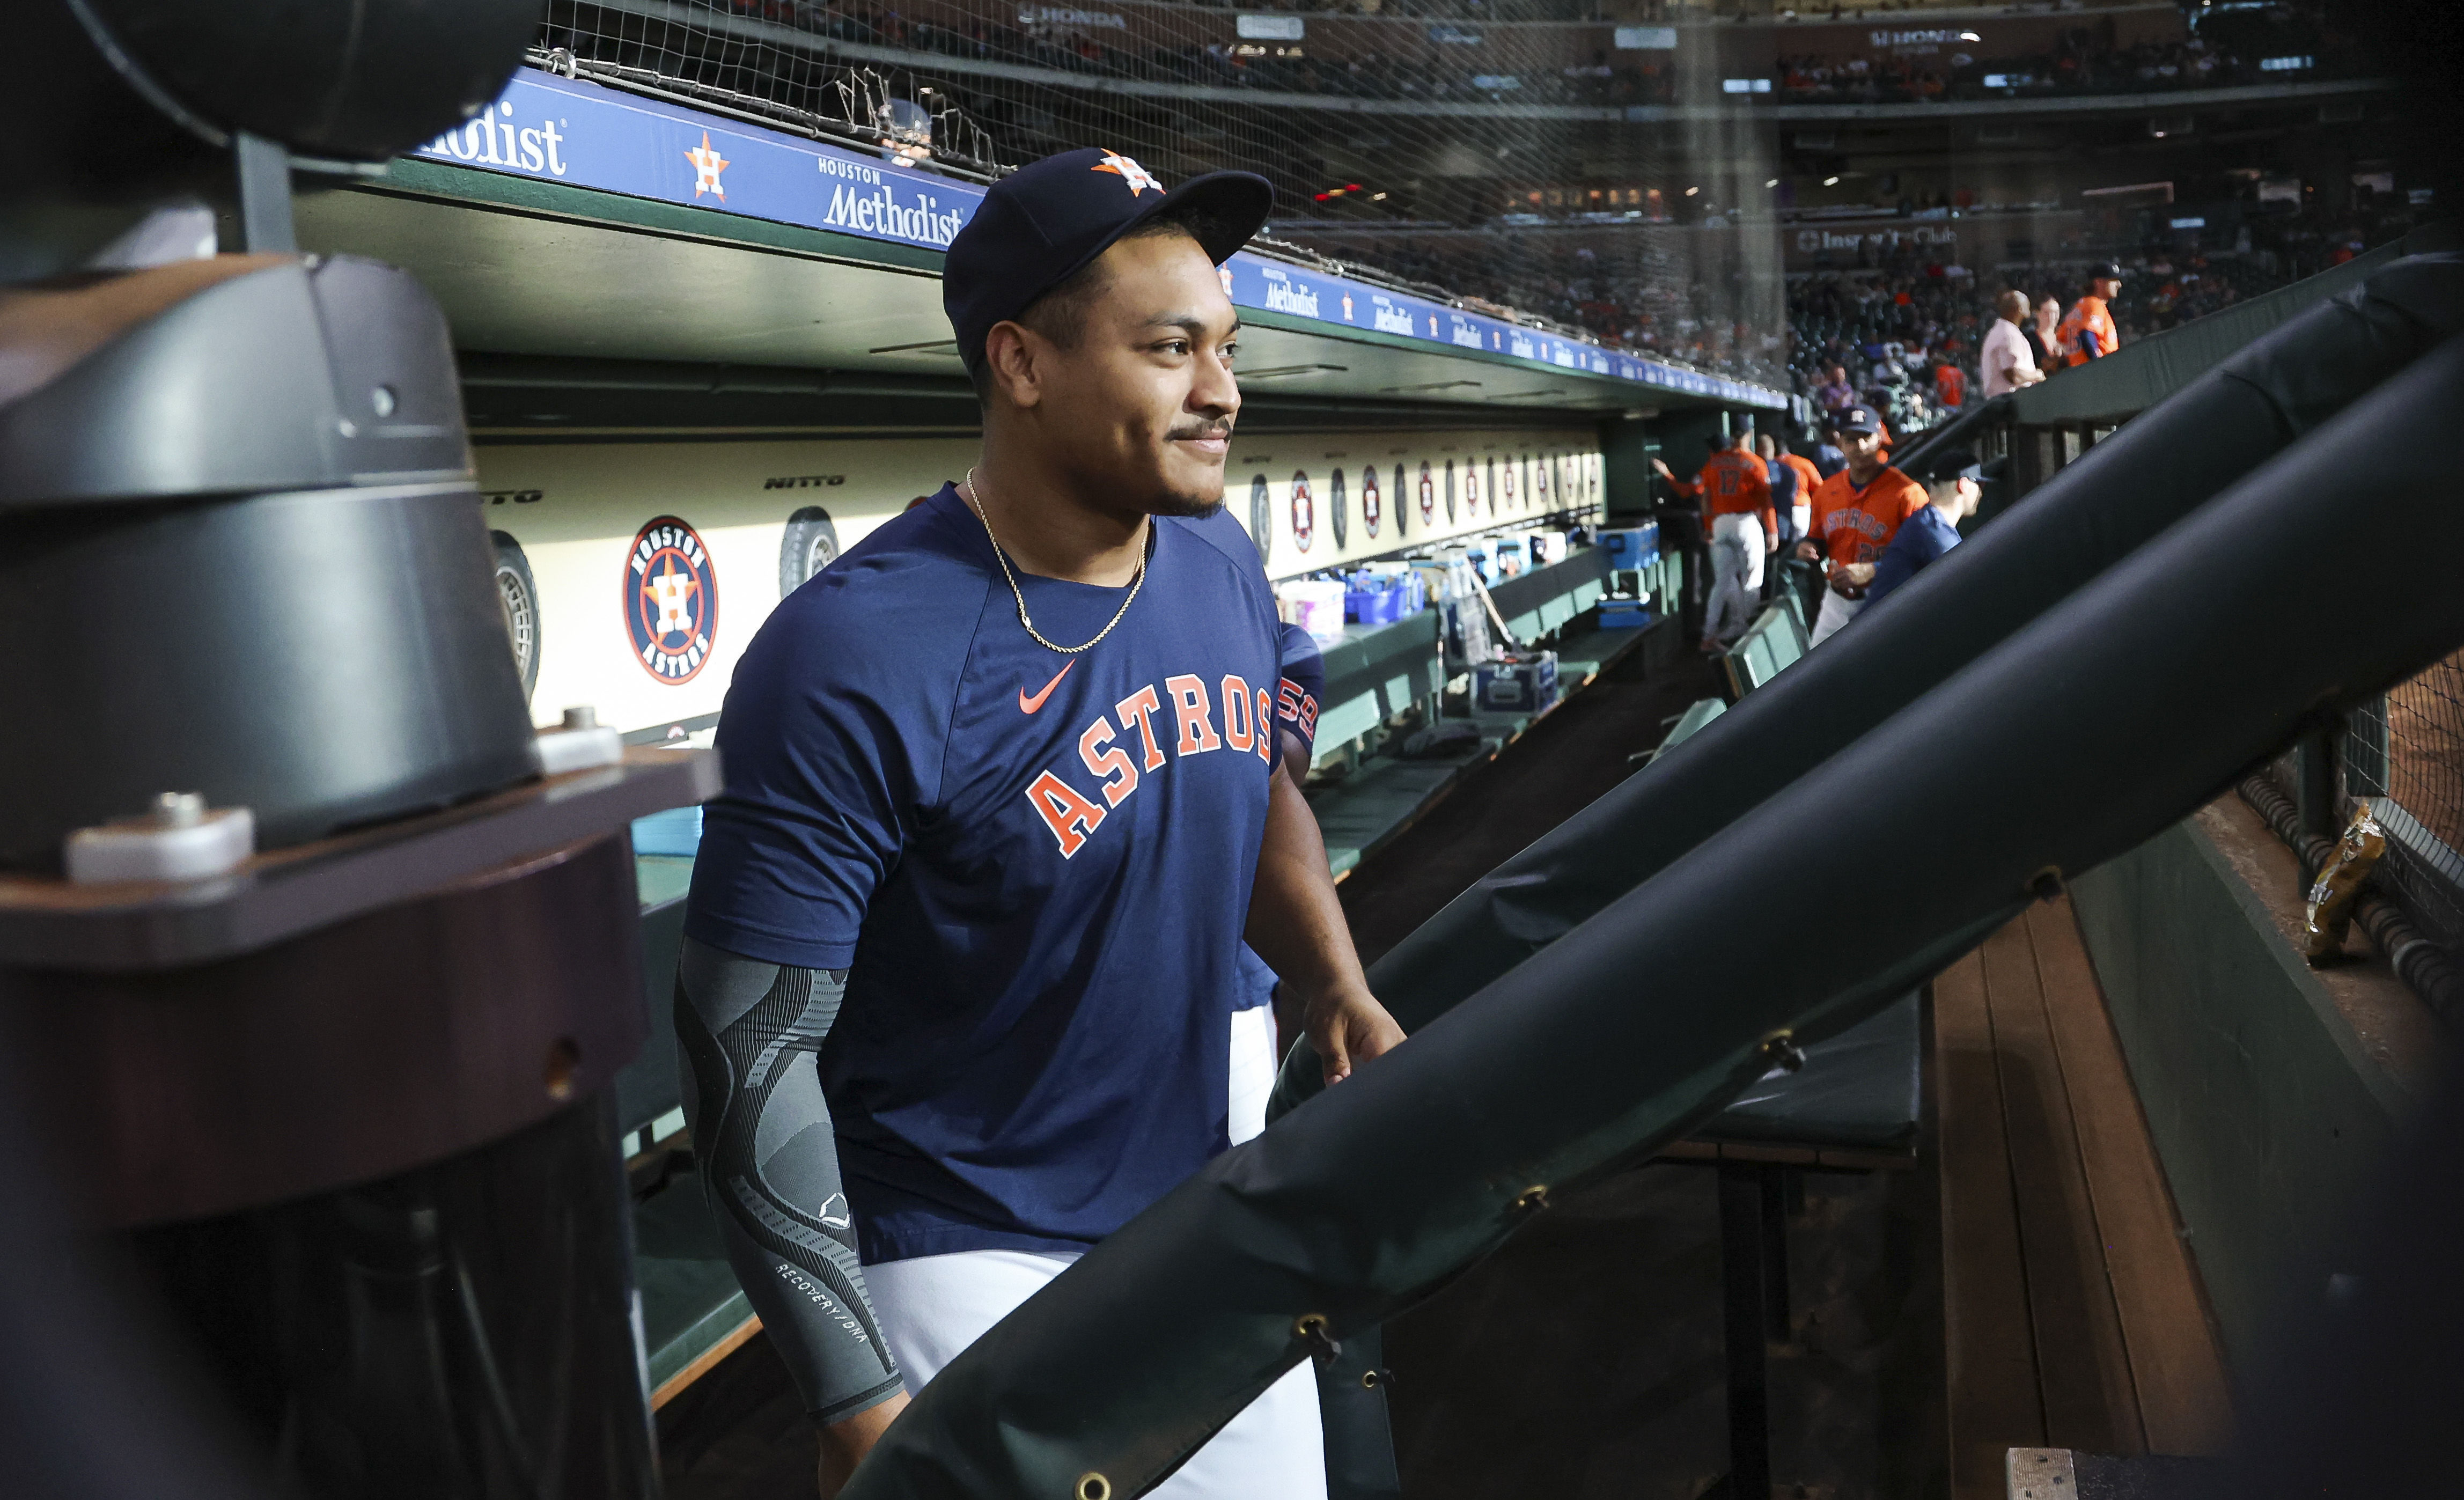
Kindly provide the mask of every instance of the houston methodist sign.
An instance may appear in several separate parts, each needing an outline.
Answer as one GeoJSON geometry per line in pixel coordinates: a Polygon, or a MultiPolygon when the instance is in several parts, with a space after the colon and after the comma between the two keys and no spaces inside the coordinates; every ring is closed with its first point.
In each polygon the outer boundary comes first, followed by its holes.
{"type": "MultiPolygon", "coordinates": [[[[886,162],[868,154],[524,67],[486,110],[410,153],[414,158],[693,207],[934,251],[943,250],[972,215],[985,189],[973,184],[886,162]]],[[[1237,306],[1322,324],[1463,349],[1749,406],[1777,408],[1789,404],[1783,392],[1667,365],[1400,293],[1243,252],[1223,267],[1226,293],[1237,306]]]]}

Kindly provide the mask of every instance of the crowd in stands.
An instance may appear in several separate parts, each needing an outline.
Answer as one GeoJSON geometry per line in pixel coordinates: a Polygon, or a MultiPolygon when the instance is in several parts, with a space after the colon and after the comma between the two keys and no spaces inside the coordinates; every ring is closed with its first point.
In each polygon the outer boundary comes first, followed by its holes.
{"type": "MultiPolygon", "coordinates": [[[[2057,345],[2060,323],[2085,289],[2083,268],[2073,262],[1981,276],[1957,265],[1920,261],[1911,254],[1876,272],[1819,272],[1794,279],[1789,291],[1788,385],[1821,407],[1870,405],[1899,430],[1929,427],[1980,394],[1984,385],[1977,356],[2000,294],[2013,289],[2025,295],[2031,313],[2023,323],[2036,348],[2057,345]]],[[[2123,345],[2215,312],[2345,259],[2363,248],[2364,230],[2342,227],[2301,238],[2307,252],[2201,253],[2160,250],[2123,258],[2119,295],[2111,300],[2110,314],[2123,345]]]]}
{"type": "Polygon", "coordinates": [[[1485,315],[1580,332],[1607,347],[1774,387],[1787,386],[1786,340],[1778,330],[1775,288],[1757,284],[1737,266],[1649,265],[1646,258],[1604,257],[1589,247],[1569,247],[1547,238],[1507,232],[1478,238],[1331,242],[1324,248],[1331,258],[1485,315]]]}
{"type": "MultiPolygon", "coordinates": [[[[1313,48],[1244,45],[1214,26],[1177,45],[1143,46],[1113,31],[1030,23],[1019,9],[963,4],[917,9],[803,0],[708,0],[715,7],[845,41],[994,62],[1147,81],[1352,99],[1623,107],[1678,102],[1679,54],[1593,52],[1587,62],[1544,45],[1521,60],[1505,59],[1486,47],[1459,61],[1446,47],[1425,56],[1419,30],[1407,27],[1395,51],[1334,56],[1313,48]]],[[[2147,91],[2315,77],[2347,69],[2358,60],[2332,34],[2305,29],[2310,65],[2296,73],[2264,73],[2249,49],[2193,34],[2183,40],[2124,46],[2113,42],[2106,29],[2075,28],[2043,55],[1983,61],[1954,50],[1941,55],[1783,56],[1771,93],[1741,96],[1736,101],[1924,102],[1936,99],[2147,91]]],[[[1495,0],[1380,0],[1375,14],[1401,18],[1450,14],[1479,19],[1495,0]]],[[[605,52],[605,34],[571,48],[584,56],[605,52]]],[[[1511,0],[1525,9],[1547,0],[1511,0]]],[[[610,29],[620,42],[628,28],[610,29]]]]}
{"type": "Polygon", "coordinates": [[[2285,36],[2261,39],[2255,52],[2250,42],[2190,34],[2180,39],[2122,45],[2111,38],[2108,24],[2104,33],[2084,26],[2066,30],[2049,50],[2016,56],[1980,57],[1947,48],[1932,55],[1833,56],[1783,54],[1773,71],[1778,100],[1884,103],[2092,94],[2132,94],[2286,81],[2351,74],[2362,60],[2348,42],[2330,30],[2304,28],[2285,36]],[[2270,69],[2261,64],[2299,59],[2299,68],[2270,69]]]}
{"type": "MultiPolygon", "coordinates": [[[[1592,0],[1187,0],[1215,9],[1335,16],[1444,20],[1579,22],[1597,20],[1600,8],[1592,0]]],[[[1645,0],[1656,9],[1660,0],[1645,0]]]]}

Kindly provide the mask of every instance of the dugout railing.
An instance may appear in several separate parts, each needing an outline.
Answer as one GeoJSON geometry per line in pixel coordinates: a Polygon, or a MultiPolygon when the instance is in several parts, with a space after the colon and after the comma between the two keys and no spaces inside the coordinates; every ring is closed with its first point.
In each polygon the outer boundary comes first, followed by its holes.
{"type": "Polygon", "coordinates": [[[2130,431],[1684,743],[1506,863],[1378,961],[1370,977],[1415,1040],[1330,1092],[1305,1054],[1287,1062],[1275,1121],[1111,1237],[939,1374],[856,1475],[848,1500],[911,1493],[1133,1495],[1151,1489],[1259,1389],[1411,1305],[1549,1207],[1552,1194],[1675,1138],[1809,1042],[1840,1033],[2084,871],[2169,827],[2329,708],[2348,710],[2464,648],[2464,597],[2451,586],[2464,518],[2442,492],[2433,428],[2464,392],[2464,347],[2453,342],[2455,265],[2396,265],[2354,305],[2323,307],[2179,391],[2130,431]],[[1749,909],[1797,943],[1704,942],[1727,914],[1749,909]],[[1880,878],[1904,897],[1841,907],[1829,893],[1880,878]],[[2294,607],[2366,568],[2370,584],[2319,610],[2294,607]],[[2346,491],[2330,480],[2364,469],[2383,479],[2346,491]]]}
{"type": "MultiPolygon", "coordinates": [[[[2451,1026],[2464,1025],[2464,659],[2449,656],[2409,680],[2319,722],[2294,747],[2243,780],[2241,791],[2302,860],[2305,880],[2365,803],[2387,831],[2387,849],[2369,882],[2361,923],[2409,985],[2451,1026]]],[[[2451,223],[2422,229],[2327,272],[2139,342],[2092,364],[2063,370],[2042,384],[1986,402],[1921,437],[1894,458],[1904,467],[1942,446],[1971,445],[1987,462],[1986,496],[1969,531],[1990,524],[2146,411],[2297,318],[2337,299],[2359,306],[2384,274],[2404,263],[2453,262],[2464,238],[2451,223]]],[[[2334,610],[2331,599],[2288,601],[2288,608],[2334,610]]],[[[2195,444],[2199,435],[2186,427],[2179,440],[2195,444]]]]}

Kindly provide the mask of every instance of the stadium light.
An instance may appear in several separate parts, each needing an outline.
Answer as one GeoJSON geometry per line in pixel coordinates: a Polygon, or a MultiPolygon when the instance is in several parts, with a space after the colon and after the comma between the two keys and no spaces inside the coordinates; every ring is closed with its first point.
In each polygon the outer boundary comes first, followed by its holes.
{"type": "Polygon", "coordinates": [[[1697,195],[1700,191],[1699,187],[1690,187],[1685,189],[1684,196],[1691,197],[1697,195]]]}
{"type": "Polygon", "coordinates": [[[1837,185],[1840,180],[1837,175],[1828,177],[1822,179],[1822,186],[1827,187],[1833,187],[1837,185]]]}
{"type": "Polygon", "coordinates": [[[1767,188],[1776,188],[1779,184],[1779,178],[1773,178],[1767,181],[1766,186],[1767,188]]]}

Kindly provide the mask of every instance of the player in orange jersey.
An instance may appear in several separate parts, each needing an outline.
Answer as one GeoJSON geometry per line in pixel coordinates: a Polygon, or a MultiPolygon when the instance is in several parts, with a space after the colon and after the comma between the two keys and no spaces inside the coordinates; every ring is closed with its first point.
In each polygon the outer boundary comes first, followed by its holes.
{"type": "Polygon", "coordinates": [[[2067,365],[2078,365],[2115,352],[2120,346],[2119,334],[2108,305],[2120,294],[2122,275],[2119,265],[2109,263],[2099,267],[2091,274],[2089,294],[2082,297],[2060,322],[2057,337],[2060,357],[2067,365]]]}
{"type": "Polygon", "coordinates": [[[1759,597],[1766,556],[1777,547],[1778,533],[1766,472],[1761,460],[1744,448],[1745,437],[1710,436],[1711,452],[1695,482],[1680,481],[1658,457],[1653,459],[1655,470],[1682,495],[1700,499],[1709,529],[1713,582],[1706,612],[1702,649],[1706,651],[1725,650],[1750,623],[1759,597]]]}
{"type": "Polygon", "coordinates": [[[1797,478],[1794,494],[1793,515],[1785,528],[1792,540],[1802,539],[1810,533],[1812,496],[1822,481],[1822,475],[1812,460],[1784,447],[1773,434],[1766,433],[1759,439],[1767,464],[1775,463],[1793,471],[1797,478]]]}
{"type": "Polygon", "coordinates": [[[1810,537],[1796,550],[1800,559],[1827,562],[1828,581],[1811,640],[1816,646],[1835,633],[1859,611],[1876,564],[1902,524],[1930,503],[1926,489],[1888,464],[1882,425],[1871,408],[1859,406],[1843,409],[1836,419],[1836,440],[1847,457],[1847,467],[1824,480],[1815,493],[1810,537]]]}

